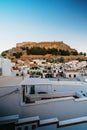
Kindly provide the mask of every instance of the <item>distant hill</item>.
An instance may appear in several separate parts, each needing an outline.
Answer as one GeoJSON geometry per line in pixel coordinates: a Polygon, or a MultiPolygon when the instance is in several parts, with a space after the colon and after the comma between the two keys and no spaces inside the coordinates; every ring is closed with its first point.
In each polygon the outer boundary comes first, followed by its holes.
{"type": "Polygon", "coordinates": [[[27,42],[17,43],[16,45],[17,49],[19,47],[30,47],[28,48],[34,47],[38,47],[48,49],[49,48],[53,48],[65,50],[67,50],[71,51],[76,49],[73,49],[68,45],[62,42],[63,41],[58,41],[48,42],[44,41],[46,42],[27,42]]]}
{"type": "MultiPolygon", "coordinates": [[[[59,60],[57,59],[63,57],[64,61],[68,61],[74,59],[79,59],[80,57],[78,56],[78,52],[77,50],[72,48],[68,45],[61,41],[56,41],[48,42],[44,41],[46,42],[26,42],[18,43],[15,45],[17,46],[9,50],[2,52],[2,56],[10,58],[11,60],[17,62],[19,59],[25,62],[26,63],[30,63],[28,62],[34,59],[47,59],[45,60],[51,61],[55,59],[55,60],[59,60]]],[[[82,55],[81,58],[83,58],[82,55]]]]}

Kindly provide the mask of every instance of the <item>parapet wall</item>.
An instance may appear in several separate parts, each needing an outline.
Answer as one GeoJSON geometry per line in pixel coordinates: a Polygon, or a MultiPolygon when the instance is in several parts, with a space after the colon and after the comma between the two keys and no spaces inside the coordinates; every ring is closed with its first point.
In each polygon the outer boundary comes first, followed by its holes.
{"type": "Polygon", "coordinates": [[[5,127],[5,124],[8,124],[8,126],[10,126],[9,124],[14,123],[13,124],[13,125],[15,129],[15,130],[19,130],[20,128],[20,130],[25,129],[34,130],[32,129],[39,130],[53,129],[56,130],[70,130],[71,127],[72,129],[73,130],[80,128],[78,129],[81,130],[82,130],[82,128],[85,130],[87,129],[87,116],[79,117],[80,118],[75,118],[67,120],[60,121],[58,118],[52,118],[44,120],[40,120],[40,117],[39,116],[33,117],[31,117],[19,119],[19,116],[17,115],[10,115],[12,116],[4,117],[0,117],[0,127],[1,129],[4,125],[5,127]]]}

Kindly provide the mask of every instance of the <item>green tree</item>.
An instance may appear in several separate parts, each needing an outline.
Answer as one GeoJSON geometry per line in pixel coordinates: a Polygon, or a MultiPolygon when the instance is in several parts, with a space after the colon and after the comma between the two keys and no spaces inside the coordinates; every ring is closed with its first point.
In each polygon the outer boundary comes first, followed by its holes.
{"type": "Polygon", "coordinates": [[[64,63],[64,57],[60,57],[59,60],[59,62],[64,63]]]}
{"type": "Polygon", "coordinates": [[[54,48],[50,48],[52,49],[48,48],[47,51],[48,54],[57,55],[58,55],[58,49],[54,48]]]}
{"type": "Polygon", "coordinates": [[[4,50],[1,54],[1,56],[5,57],[7,55],[8,51],[7,49],[5,52],[4,50]]]}
{"type": "Polygon", "coordinates": [[[71,54],[74,55],[78,55],[78,52],[76,51],[72,51],[71,54]]]}
{"type": "Polygon", "coordinates": [[[86,56],[86,55],[85,51],[83,55],[86,56]]]}
{"type": "Polygon", "coordinates": [[[18,53],[13,53],[13,56],[15,56],[15,58],[20,58],[22,56],[22,52],[16,52],[18,53]]]}
{"type": "Polygon", "coordinates": [[[36,55],[46,55],[47,53],[46,49],[44,48],[37,47],[33,47],[29,49],[29,48],[26,49],[28,56],[29,54],[36,55]]]}
{"type": "Polygon", "coordinates": [[[83,55],[83,52],[80,52],[79,55],[83,55]]]}
{"type": "Polygon", "coordinates": [[[70,54],[71,53],[67,50],[63,50],[59,49],[59,55],[65,56],[69,56],[70,54]]]}
{"type": "Polygon", "coordinates": [[[27,55],[30,55],[31,53],[29,48],[27,47],[26,46],[26,51],[27,55]]]}

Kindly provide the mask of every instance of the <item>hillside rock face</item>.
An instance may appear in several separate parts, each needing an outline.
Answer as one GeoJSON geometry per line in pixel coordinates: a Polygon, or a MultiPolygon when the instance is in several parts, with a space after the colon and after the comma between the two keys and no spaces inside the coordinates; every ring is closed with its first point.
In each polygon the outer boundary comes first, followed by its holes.
{"type": "MultiPolygon", "coordinates": [[[[10,58],[13,62],[17,62],[19,59],[23,61],[25,62],[23,63],[29,63],[29,61],[31,61],[35,59],[45,59],[51,61],[55,59],[61,58],[62,55],[55,55],[51,54],[41,55],[27,54],[27,53],[26,49],[23,49],[27,47],[28,48],[38,47],[42,48],[49,49],[55,48],[59,50],[57,51],[62,50],[69,51],[72,55],[72,52],[77,52],[77,50],[72,48],[68,45],[61,41],[52,41],[48,42],[44,41],[46,42],[26,42],[18,43],[17,42],[16,47],[14,47],[8,50],[3,52],[2,55],[3,56],[10,58]],[[22,56],[19,56],[20,55],[22,56]]],[[[64,61],[68,61],[70,60],[79,58],[80,57],[73,55],[75,56],[69,55],[71,56],[63,56],[64,60],[64,61]]]]}
{"type": "Polygon", "coordinates": [[[35,42],[27,42],[17,43],[16,46],[18,48],[23,47],[27,47],[31,48],[34,47],[38,47],[47,49],[50,48],[50,49],[53,48],[64,50],[66,50],[71,51],[76,49],[72,49],[71,47],[64,43],[60,41],[59,42],[55,41],[57,42],[37,42],[39,43],[35,42]]]}

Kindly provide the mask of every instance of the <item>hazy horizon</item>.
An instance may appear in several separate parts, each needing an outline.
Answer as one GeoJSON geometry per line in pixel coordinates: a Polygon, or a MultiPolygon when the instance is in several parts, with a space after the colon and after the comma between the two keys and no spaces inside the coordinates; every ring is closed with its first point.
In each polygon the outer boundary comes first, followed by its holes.
{"type": "Polygon", "coordinates": [[[67,44],[72,48],[74,48],[78,50],[78,51],[87,52],[87,5],[87,0],[0,0],[0,53],[5,50],[7,50],[11,48],[16,46],[16,43],[31,41],[35,42],[46,41],[62,41],[67,44]]]}

